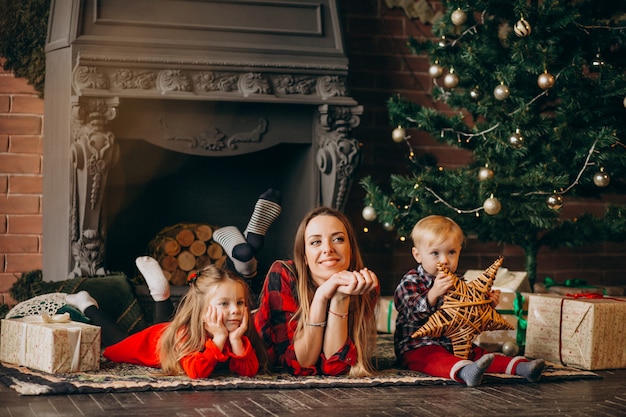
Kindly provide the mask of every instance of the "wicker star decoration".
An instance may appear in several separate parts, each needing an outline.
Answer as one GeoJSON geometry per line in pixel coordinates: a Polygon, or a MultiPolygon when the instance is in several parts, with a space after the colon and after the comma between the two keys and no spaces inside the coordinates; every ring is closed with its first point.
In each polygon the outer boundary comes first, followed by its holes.
{"type": "Polygon", "coordinates": [[[468,283],[460,279],[446,267],[438,264],[440,270],[456,279],[452,287],[444,297],[444,302],[440,309],[430,316],[428,321],[413,334],[413,338],[428,336],[433,337],[447,336],[451,341],[453,346],[454,355],[462,358],[467,359],[471,350],[473,341],[481,332],[491,330],[512,330],[513,328],[491,305],[489,295],[497,272],[503,262],[504,257],[500,257],[476,279],[468,283]]]}

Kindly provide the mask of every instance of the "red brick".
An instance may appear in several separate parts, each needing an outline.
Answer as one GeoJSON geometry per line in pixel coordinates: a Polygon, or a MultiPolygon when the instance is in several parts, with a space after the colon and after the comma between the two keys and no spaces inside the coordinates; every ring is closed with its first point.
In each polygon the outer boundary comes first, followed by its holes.
{"type": "Polygon", "coordinates": [[[5,229],[8,233],[13,234],[35,234],[42,235],[42,215],[11,215],[6,218],[6,224],[5,229]]]}
{"type": "Polygon", "coordinates": [[[0,196],[0,213],[11,214],[41,214],[41,198],[37,196],[0,196]]]}
{"type": "Polygon", "coordinates": [[[19,134],[42,134],[42,117],[38,116],[24,116],[12,115],[8,116],[4,115],[0,115],[0,133],[19,134]]]}
{"type": "Polygon", "coordinates": [[[35,270],[42,269],[42,258],[41,254],[6,254],[6,272],[10,272],[21,273],[29,272],[35,270]]]}
{"type": "Polygon", "coordinates": [[[41,156],[37,155],[29,155],[7,154],[0,154],[0,165],[4,173],[27,173],[36,174],[41,173],[41,156]]]}
{"type": "Polygon", "coordinates": [[[40,175],[25,175],[21,176],[9,176],[9,194],[42,194],[43,190],[43,177],[40,175]]]}
{"type": "Polygon", "coordinates": [[[0,113],[9,113],[10,111],[11,100],[9,95],[0,95],[0,113]]]}
{"type": "Polygon", "coordinates": [[[4,272],[6,273],[0,273],[0,292],[4,293],[8,293],[8,292],[15,282],[16,282],[20,275],[19,275],[12,273],[8,273],[4,272]]]}
{"type": "Polygon", "coordinates": [[[0,175],[0,193],[5,194],[8,192],[8,176],[4,175],[0,175]]]}
{"type": "Polygon", "coordinates": [[[12,253],[34,253],[39,251],[39,246],[38,237],[34,236],[6,235],[2,235],[0,238],[0,252],[7,254],[12,253]]]}
{"type": "Polygon", "coordinates": [[[17,304],[17,301],[12,298],[9,293],[1,293],[0,291],[0,302],[8,306],[11,308],[17,304]]]}
{"type": "Polygon", "coordinates": [[[11,113],[15,113],[34,114],[42,115],[44,112],[44,100],[36,96],[17,95],[13,97],[11,109],[11,113]]]}
{"type": "Polygon", "coordinates": [[[0,94],[37,94],[33,86],[29,85],[26,79],[21,78],[17,78],[10,73],[0,75],[0,94]]]}
{"type": "Polygon", "coordinates": [[[9,136],[5,134],[0,134],[0,152],[8,152],[9,148],[9,136]]]}
{"type": "Polygon", "coordinates": [[[10,140],[10,152],[13,153],[35,154],[42,155],[43,153],[43,137],[39,135],[11,135],[10,140]]]}
{"type": "Polygon", "coordinates": [[[1,215],[0,218],[0,234],[5,234],[7,231],[7,216],[3,215],[1,215]]]}

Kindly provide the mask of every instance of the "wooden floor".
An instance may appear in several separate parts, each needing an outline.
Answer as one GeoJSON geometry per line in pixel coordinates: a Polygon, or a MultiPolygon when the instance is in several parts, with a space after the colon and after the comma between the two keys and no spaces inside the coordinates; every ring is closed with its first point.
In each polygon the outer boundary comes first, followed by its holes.
{"type": "Polygon", "coordinates": [[[299,390],[231,390],[190,392],[186,391],[44,396],[21,396],[6,386],[0,384],[0,417],[105,416],[195,417],[232,416],[253,417],[270,416],[321,417],[410,416],[462,417],[483,416],[529,417],[562,416],[626,416],[626,369],[611,371],[597,371],[602,379],[530,384],[484,384],[475,389],[456,385],[407,387],[307,389],[299,390]]]}

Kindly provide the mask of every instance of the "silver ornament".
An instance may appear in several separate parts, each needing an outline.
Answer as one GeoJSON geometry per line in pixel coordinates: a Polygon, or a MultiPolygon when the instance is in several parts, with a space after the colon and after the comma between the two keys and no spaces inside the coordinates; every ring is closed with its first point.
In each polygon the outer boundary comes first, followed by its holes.
{"type": "Polygon", "coordinates": [[[502,348],[502,353],[507,356],[512,357],[516,356],[519,352],[519,347],[515,342],[511,341],[507,341],[503,343],[502,348]]]}
{"type": "Polygon", "coordinates": [[[488,215],[495,215],[499,213],[501,209],[501,204],[498,199],[492,196],[484,200],[483,207],[485,211],[488,215]]]}
{"type": "Polygon", "coordinates": [[[521,134],[519,129],[516,129],[516,132],[510,135],[508,139],[509,144],[512,148],[517,149],[523,148],[522,147],[524,143],[524,138],[521,134]]]}
{"type": "Polygon", "coordinates": [[[499,84],[501,85],[496,86],[494,90],[494,97],[498,100],[504,100],[508,98],[510,94],[509,87],[503,84],[499,84]]]}
{"type": "Polygon", "coordinates": [[[404,141],[406,136],[406,130],[399,126],[393,130],[392,133],[392,140],[397,143],[400,143],[404,141]]]}
{"type": "Polygon", "coordinates": [[[393,231],[394,229],[394,224],[389,222],[384,222],[382,226],[384,230],[389,231],[393,231]]]}
{"type": "Polygon", "coordinates": [[[525,37],[531,34],[531,27],[529,23],[523,18],[520,19],[520,20],[515,23],[514,30],[515,34],[519,37],[525,37]]]}
{"type": "Polygon", "coordinates": [[[467,16],[465,12],[459,8],[454,11],[453,11],[451,15],[451,19],[452,23],[456,26],[460,26],[464,24],[467,20],[467,16]]]}
{"type": "Polygon", "coordinates": [[[626,96],[623,101],[623,105],[626,109],[626,96]]]}
{"type": "Polygon", "coordinates": [[[374,221],[377,217],[375,209],[371,206],[365,206],[362,211],[362,217],[367,221],[374,221]]]}
{"type": "Polygon", "coordinates": [[[537,83],[540,88],[545,90],[550,88],[554,85],[555,81],[555,80],[554,76],[546,71],[544,73],[540,74],[537,80],[537,83]]]}
{"type": "Polygon", "coordinates": [[[609,185],[610,181],[610,176],[602,169],[596,173],[595,174],[593,178],[593,181],[596,186],[601,187],[605,187],[609,185]]]}
{"type": "Polygon", "coordinates": [[[453,72],[450,72],[444,76],[443,83],[447,88],[452,88],[456,87],[459,83],[459,79],[458,75],[453,72]]]}
{"type": "Polygon", "coordinates": [[[555,210],[559,210],[563,205],[563,199],[562,195],[558,194],[554,194],[550,196],[549,196],[547,200],[547,204],[550,209],[555,210]]]}
{"type": "Polygon", "coordinates": [[[442,76],[444,71],[442,67],[439,64],[435,63],[436,64],[432,64],[429,68],[429,73],[430,77],[434,78],[438,78],[442,76]]]}
{"type": "Polygon", "coordinates": [[[486,166],[480,168],[478,173],[478,177],[479,181],[485,181],[494,177],[494,171],[486,166]]]}

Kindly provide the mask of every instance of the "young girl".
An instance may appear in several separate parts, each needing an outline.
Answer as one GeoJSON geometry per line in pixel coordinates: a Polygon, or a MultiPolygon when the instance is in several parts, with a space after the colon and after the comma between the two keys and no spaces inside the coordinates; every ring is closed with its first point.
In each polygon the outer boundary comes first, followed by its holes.
{"type": "Polygon", "coordinates": [[[364,266],[356,240],[356,235],[345,214],[327,207],[319,207],[310,211],[301,222],[295,237],[293,260],[274,262],[266,276],[261,296],[260,306],[254,317],[255,325],[266,345],[272,364],[284,367],[290,373],[296,375],[337,375],[348,374],[355,377],[371,375],[374,371],[371,361],[376,341],[376,331],[374,311],[380,291],[377,275],[364,266]]]}
{"type": "MultiPolygon", "coordinates": [[[[444,295],[453,287],[453,278],[438,269],[438,263],[446,265],[453,274],[456,270],[465,236],[458,224],[448,217],[432,215],[419,221],[414,227],[411,234],[413,242],[412,255],[419,265],[405,274],[395,291],[394,297],[395,305],[398,311],[394,340],[396,355],[401,365],[412,370],[465,383],[469,388],[480,385],[485,372],[503,373],[523,376],[532,383],[539,380],[545,365],[542,359],[530,361],[526,357],[518,356],[513,358],[498,354],[492,354],[474,344],[469,361],[454,355],[450,339],[446,337],[429,337],[413,338],[412,334],[427,322],[429,317],[442,306],[444,295]]],[[[493,291],[490,295],[491,304],[495,307],[499,301],[499,291],[493,291]]]]}
{"type": "Polygon", "coordinates": [[[259,337],[249,320],[249,294],[247,285],[231,273],[211,265],[189,275],[189,290],[180,301],[178,308],[171,322],[167,322],[167,311],[172,311],[169,295],[169,284],[155,259],[141,256],[136,262],[147,283],[155,303],[155,324],[137,333],[127,336],[108,318],[98,308],[96,301],[85,291],[67,296],[66,301],[80,309],[96,325],[101,326],[105,357],[114,362],[121,362],[160,368],[164,375],[174,375],[185,374],[193,379],[209,377],[218,365],[225,363],[230,371],[241,376],[255,376],[260,368],[265,368],[265,352],[259,337]]]}

